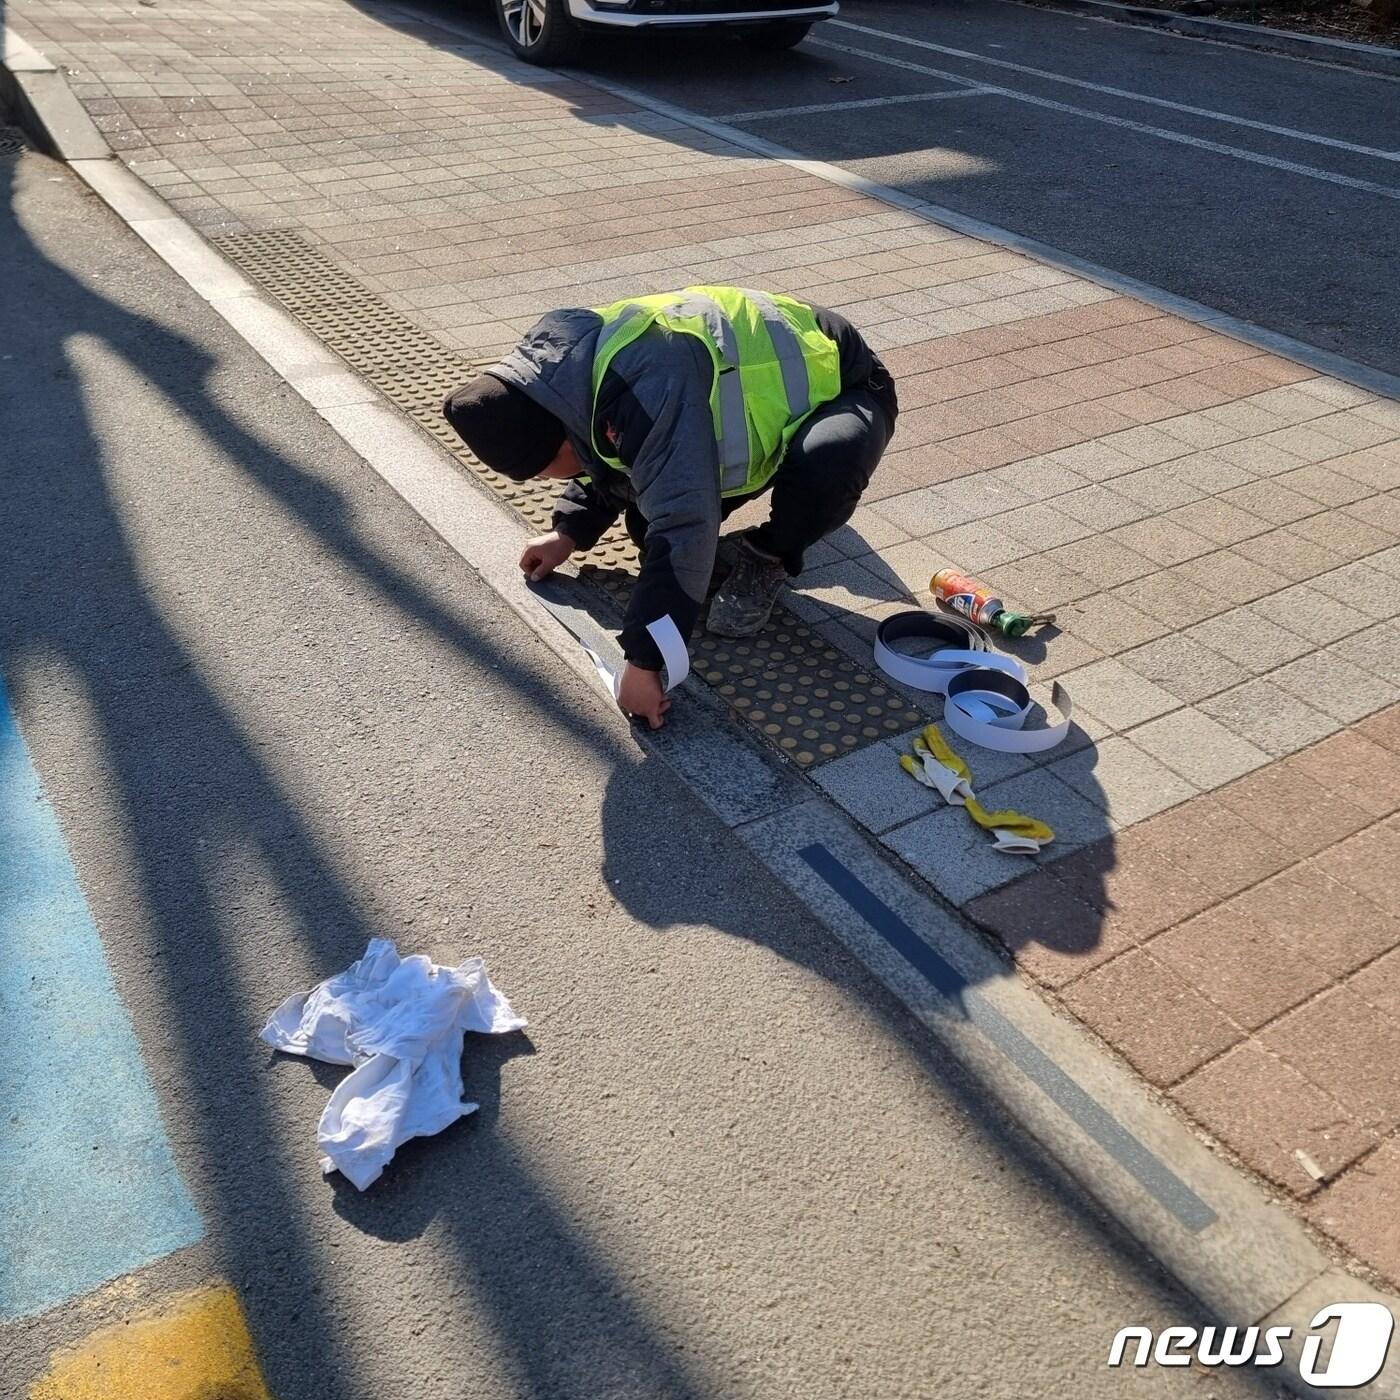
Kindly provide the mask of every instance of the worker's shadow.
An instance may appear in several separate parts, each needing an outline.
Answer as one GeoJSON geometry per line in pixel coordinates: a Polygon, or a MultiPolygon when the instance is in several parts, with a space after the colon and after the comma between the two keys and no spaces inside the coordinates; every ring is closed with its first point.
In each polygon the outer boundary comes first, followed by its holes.
{"type": "MultiPolygon", "coordinates": [[[[873,729],[861,748],[811,770],[811,798],[841,801],[872,838],[884,841],[886,858],[906,861],[915,875],[977,922],[1012,956],[1038,948],[1054,954],[1056,981],[1068,980],[1074,959],[1088,961],[1099,947],[1111,905],[1106,886],[1116,863],[1114,830],[1096,768],[1101,756],[1092,737],[1072,719],[1062,744],[1042,755],[1043,763],[981,748],[944,729],[943,733],[972,771],[972,783],[987,808],[1032,816],[1051,826],[1056,838],[1034,858],[994,851],[991,837],[958,808],[946,805],[899,766],[900,751],[910,753],[915,725],[903,736],[873,729]],[[1062,890],[1055,879],[1057,867],[1073,872],[1062,890]],[[1024,908],[1025,919],[1004,916],[1007,904],[1024,908]]],[[[655,845],[636,850],[610,841],[605,876],[629,892],[629,912],[657,927],[692,921],[670,895],[675,854],[655,845]],[[620,860],[642,869],[618,869],[620,860]]],[[[613,645],[606,638],[623,616],[634,576],[624,570],[586,566],[582,583],[550,580],[554,605],[574,616],[569,626],[601,651],[613,645]]],[[[633,735],[645,750],[683,746],[727,705],[719,692],[693,677],[677,694],[666,731],[652,740],[639,725],[633,735]]],[[[942,719],[943,699],[877,673],[867,643],[852,631],[840,645],[871,681],[900,693],[925,723],[942,719]]],[[[768,684],[801,691],[804,661],[787,653],[772,662],[767,679],[726,676],[726,690],[744,699],[768,684]]],[[[805,782],[801,769],[759,739],[736,707],[728,718],[755,750],[756,771],[785,773],[774,781],[805,782]]],[[[1030,664],[1053,653],[1053,627],[1019,639],[994,638],[996,649],[1030,664]]],[[[1048,687],[1035,687],[1026,726],[1032,729],[1059,722],[1062,716],[1045,708],[1048,687]]],[[[609,812],[620,801],[617,775],[604,801],[604,835],[627,832],[629,818],[609,812]]],[[[828,663],[829,675],[815,677],[818,686],[830,686],[841,674],[828,663]]],[[[766,652],[762,633],[750,646],[761,658],[766,652]]],[[[829,712],[812,724],[829,723],[829,712]]],[[[787,715],[768,715],[786,724],[787,715]]]]}

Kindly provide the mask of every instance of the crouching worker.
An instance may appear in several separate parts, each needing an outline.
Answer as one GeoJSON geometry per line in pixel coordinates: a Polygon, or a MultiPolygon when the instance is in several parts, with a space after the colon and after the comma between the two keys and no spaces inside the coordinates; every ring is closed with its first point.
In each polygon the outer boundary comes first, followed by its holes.
{"type": "Polygon", "coordinates": [[[663,662],[647,626],[668,615],[687,644],[711,589],[721,522],[733,509],[772,488],[769,520],[726,541],[728,571],[711,603],[707,629],[725,637],[751,637],[766,623],[786,580],[803,571],[805,550],[850,519],[892,434],[898,406],[890,374],[852,326],[836,313],[780,295],[725,287],[701,287],[620,301],[600,309],[563,309],[547,314],[503,361],[447,397],[447,420],[484,465],[517,481],[540,477],[571,480],[556,502],[550,534],[531,540],[519,563],[532,581],[546,577],[574,552],[589,550],[621,514],[643,557],[620,638],[627,663],[619,687],[619,706],[657,728],[668,705],[659,675],[663,662]]]}

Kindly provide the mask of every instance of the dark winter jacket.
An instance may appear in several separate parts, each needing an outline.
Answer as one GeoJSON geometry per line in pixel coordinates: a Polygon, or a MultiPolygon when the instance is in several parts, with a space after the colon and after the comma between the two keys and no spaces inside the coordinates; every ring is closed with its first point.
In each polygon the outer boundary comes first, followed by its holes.
{"type": "MultiPolygon", "coordinates": [[[[548,313],[491,373],[513,383],[562,422],[587,474],[570,482],[556,502],[553,524],[582,550],[590,549],[630,503],[647,522],[644,561],[620,636],[626,659],[640,666],[659,670],[662,661],[646,625],[669,613],[687,643],[702,609],[713,566],[721,518],[718,454],[709,402],[714,370],[705,348],[693,337],[655,325],[613,357],[600,389],[595,421],[591,376],[601,318],[592,310],[568,309],[548,313]],[[603,463],[593,451],[594,432],[631,471],[625,474],[603,463]]],[[[849,322],[832,311],[813,306],[820,327],[839,347],[842,388],[867,385],[893,414],[898,410],[889,373],[849,322]]]]}

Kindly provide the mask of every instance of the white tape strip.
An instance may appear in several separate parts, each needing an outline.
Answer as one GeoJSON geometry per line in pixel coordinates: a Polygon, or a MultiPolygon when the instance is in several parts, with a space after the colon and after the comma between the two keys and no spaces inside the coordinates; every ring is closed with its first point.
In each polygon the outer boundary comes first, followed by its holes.
{"type": "MultiPolygon", "coordinates": [[[[688,650],[671,616],[667,614],[649,624],[646,628],[662,654],[664,688],[669,692],[685,680],[689,672],[688,650]]],[[[621,683],[622,669],[612,670],[599,655],[579,639],[582,646],[613,698],[617,699],[621,683]]]]}
{"type": "Polygon", "coordinates": [[[688,650],[671,615],[667,614],[648,624],[647,629],[661,652],[665,671],[665,689],[670,692],[684,681],[689,671],[688,650]]]}

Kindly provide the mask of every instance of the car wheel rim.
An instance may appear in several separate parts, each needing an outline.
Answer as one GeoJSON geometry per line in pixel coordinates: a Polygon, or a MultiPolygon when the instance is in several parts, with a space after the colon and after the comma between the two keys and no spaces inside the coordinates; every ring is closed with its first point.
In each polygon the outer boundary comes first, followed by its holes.
{"type": "Polygon", "coordinates": [[[513,40],[523,48],[531,48],[539,42],[544,28],[546,0],[504,0],[503,11],[508,31],[513,40]]]}

